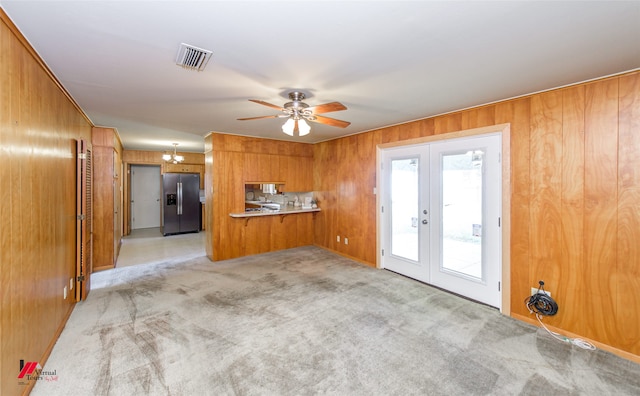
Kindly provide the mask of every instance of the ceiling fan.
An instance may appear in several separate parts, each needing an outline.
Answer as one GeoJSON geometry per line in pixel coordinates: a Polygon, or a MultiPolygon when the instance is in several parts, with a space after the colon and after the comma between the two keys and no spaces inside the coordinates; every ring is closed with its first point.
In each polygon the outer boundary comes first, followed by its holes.
{"type": "Polygon", "coordinates": [[[298,91],[294,91],[289,93],[290,102],[285,103],[283,107],[259,100],[249,99],[249,101],[279,110],[284,114],[243,118],[237,120],[251,120],[271,118],[288,118],[287,122],[282,126],[283,132],[291,136],[297,132],[298,136],[304,136],[310,132],[310,127],[305,121],[309,121],[342,128],[349,126],[350,122],[335,119],[319,115],[325,113],[346,110],[346,106],[338,102],[333,102],[310,107],[308,104],[301,101],[305,99],[305,94],[298,91]]]}

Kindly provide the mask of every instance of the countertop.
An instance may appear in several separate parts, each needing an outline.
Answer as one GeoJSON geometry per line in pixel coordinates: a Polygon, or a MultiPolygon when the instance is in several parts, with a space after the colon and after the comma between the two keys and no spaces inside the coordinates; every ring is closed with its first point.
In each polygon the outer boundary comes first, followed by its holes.
{"type": "MultiPolygon", "coordinates": [[[[322,210],[319,208],[312,208],[304,209],[301,207],[297,207],[290,205],[282,205],[279,210],[269,209],[264,209],[257,211],[244,212],[236,213],[230,213],[229,216],[236,218],[240,218],[262,216],[279,215],[283,215],[301,213],[318,212],[322,210]]],[[[265,202],[260,202],[261,204],[265,204],[265,202]]],[[[254,201],[249,203],[255,203],[254,201]]]]}

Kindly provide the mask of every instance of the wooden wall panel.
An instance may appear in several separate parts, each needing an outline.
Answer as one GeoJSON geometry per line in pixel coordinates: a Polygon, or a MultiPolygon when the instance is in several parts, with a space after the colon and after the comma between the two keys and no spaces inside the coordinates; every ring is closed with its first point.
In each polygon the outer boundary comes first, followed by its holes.
{"type": "Polygon", "coordinates": [[[562,226],[561,208],[562,178],[562,91],[553,91],[533,97],[531,101],[531,113],[530,148],[531,152],[529,181],[530,185],[530,271],[529,278],[532,286],[537,286],[539,280],[544,280],[547,291],[557,292],[560,281],[560,266],[562,258],[562,226]]]}
{"type": "Polygon", "coordinates": [[[275,155],[292,156],[313,157],[313,148],[310,144],[290,142],[270,139],[266,139],[238,136],[214,132],[209,135],[213,149],[216,151],[224,151],[248,153],[267,154],[275,155]]]}
{"type": "Polygon", "coordinates": [[[620,275],[617,271],[617,194],[618,116],[618,79],[610,79],[587,85],[585,93],[586,106],[585,111],[585,173],[584,177],[585,193],[585,267],[581,275],[585,277],[585,283],[589,297],[584,303],[589,307],[588,314],[589,319],[585,324],[585,336],[602,341],[610,345],[617,345],[617,332],[615,319],[611,314],[616,311],[614,302],[617,291],[615,280],[620,275]]]}
{"type": "Polygon", "coordinates": [[[584,272],[584,160],[584,124],[585,86],[578,86],[562,91],[563,98],[563,117],[562,124],[563,138],[561,208],[562,223],[561,228],[562,251],[561,258],[557,265],[560,271],[559,281],[555,286],[555,298],[562,303],[562,311],[555,320],[556,325],[577,334],[584,334],[584,323],[579,319],[586,314],[584,301],[587,301],[588,293],[584,284],[584,277],[575,275],[584,272]]]}
{"type": "Polygon", "coordinates": [[[461,117],[461,129],[463,130],[489,126],[497,124],[495,120],[495,116],[496,106],[486,106],[480,108],[467,110],[469,111],[462,112],[461,117]]]}
{"type": "Polygon", "coordinates": [[[205,176],[204,180],[205,200],[204,226],[205,232],[205,252],[208,258],[213,258],[214,241],[219,241],[219,239],[214,240],[213,225],[216,219],[213,204],[213,195],[214,183],[212,175],[214,174],[214,153],[212,149],[212,135],[210,134],[205,137],[205,176]]]}
{"type": "Polygon", "coordinates": [[[434,134],[439,134],[458,131],[462,130],[462,113],[454,113],[436,117],[435,116],[434,123],[434,134]]]}
{"type": "Polygon", "coordinates": [[[207,233],[213,231],[213,260],[220,260],[244,255],[244,246],[245,230],[242,223],[230,217],[228,213],[244,211],[244,193],[243,174],[244,170],[243,161],[243,154],[238,152],[222,152],[214,151],[213,180],[213,208],[214,222],[212,226],[213,230],[207,229],[207,233]]]}
{"type": "MultiPolygon", "coordinates": [[[[162,155],[166,152],[170,150],[162,151],[154,151],[132,150],[123,150],[122,157],[122,161],[126,163],[137,164],[150,164],[161,165],[167,163],[162,159],[162,155]]],[[[204,164],[204,154],[200,153],[182,152],[177,150],[177,154],[184,156],[183,164],[204,164]]]]}
{"type": "Polygon", "coordinates": [[[620,78],[619,83],[620,96],[619,111],[618,204],[617,220],[618,224],[617,245],[617,269],[613,280],[618,288],[614,305],[614,315],[618,333],[616,341],[619,348],[626,350],[638,350],[638,343],[640,339],[640,274],[640,168],[638,158],[640,154],[640,73],[620,78]]]}
{"type": "Polygon", "coordinates": [[[334,140],[314,145],[314,188],[319,206],[323,209],[316,217],[316,225],[314,231],[314,242],[331,250],[335,250],[337,246],[336,241],[337,231],[337,217],[338,209],[337,204],[338,186],[337,179],[338,174],[337,163],[337,152],[338,141],[334,140]]]}
{"type": "MultiPolygon", "coordinates": [[[[594,340],[610,350],[640,360],[640,345],[637,341],[640,333],[640,265],[640,185],[639,109],[638,98],[640,94],[639,71],[619,76],[417,121],[364,133],[380,143],[402,141],[414,137],[417,129],[424,136],[495,124],[509,123],[511,132],[511,191],[504,192],[510,194],[511,210],[510,256],[511,315],[535,323],[523,301],[541,278],[561,306],[558,315],[544,320],[558,329],[594,340]]],[[[335,237],[344,233],[376,234],[370,227],[370,219],[375,217],[375,206],[358,212],[352,196],[366,197],[370,186],[362,180],[377,172],[374,163],[358,161],[363,157],[355,136],[314,144],[314,183],[323,203],[323,212],[315,222],[314,243],[375,266],[375,244],[369,244],[364,250],[337,244],[335,237]],[[364,167],[352,172],[361,163],[364,167]]],[[[376,154],[375,148],[362,150],[372,159],[376,154]]]]}
{"type": "Polygon", "coordinates": [[[73,306],[72,298],[63,299],[63,289],[75,275],[76,264],[75,231],[75,140],[80,139],[91,141],[91,125],[86,117],[42,62],[0,8],[0,130],[0,151],[5,162],[0,169],[0,179],[3,183],[0,195],[3,203],[0,207],[0,378],[0,395],[26,394],[33,384],[20,385],[17,378],[19,359],[44,363],[73,306]]]}
{"type": "MultiPolygon", "coordinates": [[[[206,153],[206,157],[212,160],[211,172],[206,175],[207,183],[211,183],[213,190],[205,189],[206,202],[213,207],[211,214],[207,210],[207,217],[211,216],[211,226],[207,225],[206,248],[208,257],[215,261],[311,244],[313,240],[313,223],[302,215],[297,215],[253,217],[248,220],[241,218],[232,218],[228,214],[243,212],[245,205],[244,182],[284,182],[286,187],[290,179],[292,186],[297,188],[308,187],[308,189],[295,191],[312,191],[313,186],[312,175],[313,154],[312,145],[212,133],[205,138],[207,147],[211,147],[211,151],[206,153]]],[[[292,191],[285,187],[285,191],[292,191]]]]}
{"type": "Polygon", "coordinates": [[[114,197],[113,190],[114,186],[113,169],[114,165],[113,160],[113,148],[109,147],[93,146],[93,180],[95,181],[94,190],[93,211],[95,215],[93,223],[93,254],[94,260],[93,267],[98,269],[113,267],[115,260],[113,246],[113,232],[115,219],[113,215],[114,211],[114,197]]]}

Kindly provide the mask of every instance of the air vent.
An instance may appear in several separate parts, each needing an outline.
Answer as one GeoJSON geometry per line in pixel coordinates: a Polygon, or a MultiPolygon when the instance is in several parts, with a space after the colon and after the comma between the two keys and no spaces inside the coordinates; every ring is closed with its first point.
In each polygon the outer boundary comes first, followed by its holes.
{"type": "Polygon", "coordinates": [[[186,69],[201,71],[205,68],[213,52],[199,48],[183,43],[181,43],[176,60],[176,64],[186,69]]]}

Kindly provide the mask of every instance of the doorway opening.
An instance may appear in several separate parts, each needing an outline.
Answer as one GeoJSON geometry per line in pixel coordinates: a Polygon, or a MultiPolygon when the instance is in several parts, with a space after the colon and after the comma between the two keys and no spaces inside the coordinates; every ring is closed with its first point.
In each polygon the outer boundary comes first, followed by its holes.
{"type": "Polygon", "coordinates": [[[159,165],[131,165],[130,169],[131,179],[130,210],[131,215],[130,220],[131,229],[158,228],[161,226],[161,196],[162,192],[161,175],[161,170],[159,165]]]}

